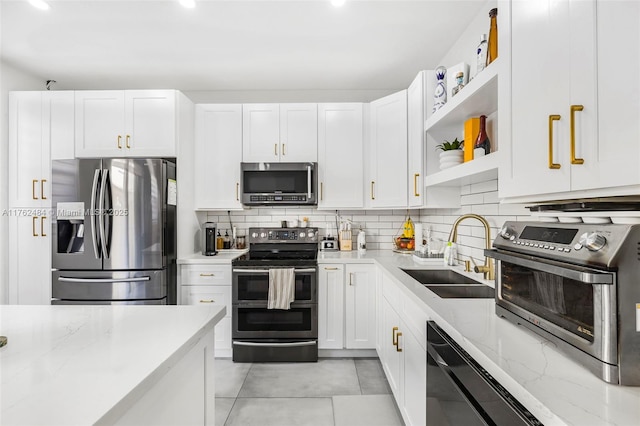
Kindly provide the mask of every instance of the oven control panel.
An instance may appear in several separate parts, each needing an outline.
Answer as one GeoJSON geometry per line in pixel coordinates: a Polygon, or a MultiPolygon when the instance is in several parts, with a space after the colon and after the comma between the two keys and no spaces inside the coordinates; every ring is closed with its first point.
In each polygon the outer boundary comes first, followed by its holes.
{"type": "Polygon", "coordinates": [[[318,228],[250,228],[249,233],[249,243],[317,243],[318,239],[318,228]]]}

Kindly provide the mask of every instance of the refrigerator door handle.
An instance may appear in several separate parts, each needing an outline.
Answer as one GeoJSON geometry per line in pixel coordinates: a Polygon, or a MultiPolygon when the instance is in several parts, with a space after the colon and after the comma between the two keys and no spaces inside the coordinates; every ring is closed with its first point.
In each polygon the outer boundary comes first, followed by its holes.
{"type": "Polygon", "coordinates": [[[90,212],[90,216],[91,234],[94,253],[95,258],[99,260],[100,256],[98,245],[98,235],[96,231],[96,200],[98,189],[98,183],[100,176],[100,169],[95,169],[94,174],[92,188],[91,193],[90,212]]]}
{"type": "Polygon", "coordinates": [[[101,185],[99,199],[99,223],[100,239],[102,248],[103,258],[107,259],[109,258],[109,254],[106,243],[105,220],[105,196],[107,183],[108,173],[108,169],[104,169],[102,175],[101,185]]]}
{"type": "Polygon", "coordinates": [[[78,278],[64,277],[60,276],[62,277],[58,277],[58,281],[63,282],[71,282],[75,283],[90,282],[101,282],[105,283],[118,282],[134,282],[151,281],[149,276],[130,278],[120,278],[122,279],[114,278],[78,278]]]}

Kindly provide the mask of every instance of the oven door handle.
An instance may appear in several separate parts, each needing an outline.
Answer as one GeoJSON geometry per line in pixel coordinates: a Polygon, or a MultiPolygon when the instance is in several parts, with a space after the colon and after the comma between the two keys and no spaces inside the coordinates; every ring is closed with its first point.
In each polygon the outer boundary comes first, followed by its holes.
{"type": "Polygon", "coordinates": [[[281,343],[265,343],[251,342],[237,341],[233,341],[233,345],[240,346],[263,347],[296,347],[309,346],[313,346],[318,345],[316,341],[289,342],[281,343]]]}
{"type": "Polygon", "coordinates": [[[533,260],[514,255],[508,254],[494,250],[486,250],[485,255],[500,261],[506,261],[521,266],[545,272],[591,285],[596,284],[613,284],[613,277],[611,273],[601,273],[566,265],[561,266],[554,264],[542,259],[533,260]]]}
{"type": "MultiPolygon", "coordinates": [[[[261,273],[268,274],[269,270],[270,269],[233,269],[234,274],[235,273],[250,273],[254,274],[257,273],[261,273]]],[[[303,269],[294,269],[294,273],[307,273],[316,272],[316,268],[307,268],[303,269]]],[[[282,268],[272,268],[275,269],[284,269],[282,268]]]]}

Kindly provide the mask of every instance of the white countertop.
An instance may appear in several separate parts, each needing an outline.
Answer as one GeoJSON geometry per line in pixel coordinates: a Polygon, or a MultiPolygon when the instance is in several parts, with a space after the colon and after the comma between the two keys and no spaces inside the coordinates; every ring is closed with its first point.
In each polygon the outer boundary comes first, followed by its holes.
{"type": "MultiPolygon", "coordinates": [[[[324,252],[319,255],[319,263],[343,262],[348,263],[376,263],[387,271],[411,299],[417,302],[428,315],[542,422],[546,425],[561,425],[600,426],[604,425],[637,426],[640,422],[640,387],[632,387],[609,385],[556,349],[554,344],[532,332],[498,317],[495,313],[495,303],[493,299],[442,299],[400,269],[441,269],[441,263],[423,264],[414,261],[412,255],[398,254],[388,251],[367,251],[364,255],[356,252],[324,252]]],[[[464,274],[478,278],[480,274],[464,274]]]]}
{"type": "Polygon", "coordinates": [[[213,256],[205,256],[200,253],[196,253],[190,256],[178,258],[176,263],[178,264],[230,264],[232,260],[240,256],[248,251],[248,249],[239,250],[231,249],[226,250],[219,250],[217,254],[213,256]]]}
{"type": "Polygon", "coordinates": [[[0,423],[4,425],[93,425],[107,414],[112,415],[126,411],[140,395],[153,385],[225,316],[225,307],[205,305],[195,306],[8,306],[0,306],[0,334],[8,336],[8,345],[0,349],[0,423]]]}

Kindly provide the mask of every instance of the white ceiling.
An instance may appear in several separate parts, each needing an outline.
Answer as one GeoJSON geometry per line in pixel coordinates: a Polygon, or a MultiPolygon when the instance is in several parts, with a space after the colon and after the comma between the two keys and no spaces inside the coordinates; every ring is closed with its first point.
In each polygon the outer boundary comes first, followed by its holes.
{"type": "Polygon", "coordinates": [[[236,0],[199,0],[195,9],[185,9],[175,0],[156,1],[90,0],[49,0],[51,10],[38,10],[23,0],[0,0],[0,56],[7,64],[40,77],[57,81],[56,89],[169,88],[184,90],[358,90],[406,88],[419,69],[434,69],[466,26],[484,8],[485,0],[448,0],[378,1],[350,0],[341,8],[332,7],[329,0],[256,1],[236,0]]]}

